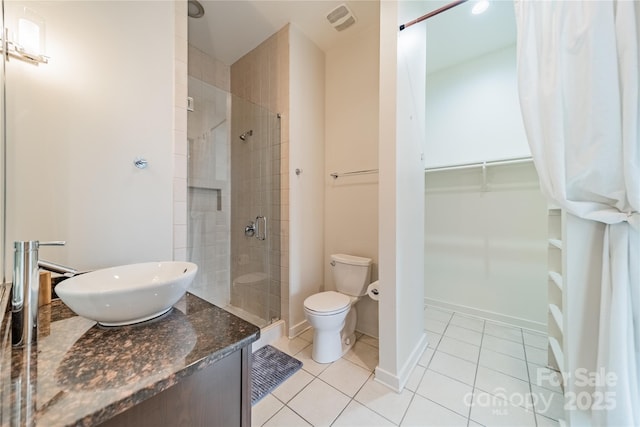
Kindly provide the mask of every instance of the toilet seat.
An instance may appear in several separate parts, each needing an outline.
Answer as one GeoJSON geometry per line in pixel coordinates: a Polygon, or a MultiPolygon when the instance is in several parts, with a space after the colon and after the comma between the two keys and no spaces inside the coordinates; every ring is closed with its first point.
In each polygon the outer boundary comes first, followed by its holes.
{"type": "Polygon", "coordinates": [[[343,312],[349,309],[351,304],[351,298],[346,295],[333,291],[327,291],[312,295],[305,299],[304,304],[304,308],[316,315],[329,316],[343,312]]]}

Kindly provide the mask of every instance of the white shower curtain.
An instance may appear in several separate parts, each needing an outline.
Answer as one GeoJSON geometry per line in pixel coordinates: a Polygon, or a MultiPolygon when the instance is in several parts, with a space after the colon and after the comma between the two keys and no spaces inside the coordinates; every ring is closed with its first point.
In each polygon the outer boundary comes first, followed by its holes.
{"type": "MultiPolygon", "coordinates": [[[[565,366],[570,389],[579,368],[595,373],[599,368],[616,375],[617,379],[591,389],[594,398],[607,397],[609,404],[588,407],[592,425],[640,426],[640,418],[640,105],[639,78],[640,36],[640,1],[528,1],[516,0],[515,8],[518,30],[518,72],[520,99],[526,131],[543,191],[552,202],[572,214],[589,221],[594,228],[604,222],[602,273],[599,290],[586,288],[580,291],[593,294],[600,299],[599,312],[591,313],[599,319],[599,331],[583,331],[577,348],[568,351],[592,351],[593,366],[572,366],[573,355],[568,354],[569,366],[565,366]]],[[[579,321],[582,314],[565,313],[570,321],[579,321]]],[[[589,268],[575,262],[569,269],[589,268]]]]}

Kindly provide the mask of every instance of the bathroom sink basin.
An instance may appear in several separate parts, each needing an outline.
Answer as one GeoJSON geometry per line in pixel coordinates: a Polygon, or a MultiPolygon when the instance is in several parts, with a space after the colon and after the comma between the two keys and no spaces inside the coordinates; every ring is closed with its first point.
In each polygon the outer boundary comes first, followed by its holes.
{"type": "Polygon", "coordinates": [[[197,271],[197,265],[193,263],[172,261],[173,262],[153,262],[125,265],[93,271],[70,278],[57,285],[55,289],[56,293],[68,307],[80,316],[93,320],[104,326],[119,326],[142,322],[159,316],[169,311],[174,304],[184,295],[194,278],[197,271]]]}

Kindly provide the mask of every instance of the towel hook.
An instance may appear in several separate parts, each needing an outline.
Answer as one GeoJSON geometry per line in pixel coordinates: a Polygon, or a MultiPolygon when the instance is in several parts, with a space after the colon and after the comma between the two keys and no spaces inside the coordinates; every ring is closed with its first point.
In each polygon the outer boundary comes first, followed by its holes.
{"type": "Polygon", "coordinates": [[[147,168],[148,164],[148,162],[146,159],[138,157],[134,161],[134,165],[139,169],[143,169],[147,168]]]}

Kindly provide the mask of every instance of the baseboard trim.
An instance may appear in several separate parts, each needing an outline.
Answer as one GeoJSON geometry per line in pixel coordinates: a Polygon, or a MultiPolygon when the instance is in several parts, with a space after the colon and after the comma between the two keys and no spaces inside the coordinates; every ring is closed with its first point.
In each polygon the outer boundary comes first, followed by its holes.
{"type": "Polygon", "coordinates": [[[397,393],[401,393],[400,385],[400,381],[399,377],[377,366],[375,369],[375,374],[374,379],[375,381],[384,385],[397,393]]]}
{"type": "Polygon", "coordinates": [[[403,390],[413,370],[419,361],[428,344],[426,332],[422,334],[417,344],[413,349],[409,357],[404,364],[397,375],[387,371],[377,366],[375,370],[375,375],[374,380],[382,384],[399,393],[403,390]]]}
{"type": "Polygon", "coordinates": [[[431,306],[474,316],[511,326],[515,326],[517,327],[545,333],[547,332],[547,324],[526,319],[471,307],[446,302],[429,298],[424,298],[425,304],[431,306]]]}
{"type": "Polygon", "coordinates": [[[306,319],[305,320],[289,328],[288,335],[289,338],[293,338],[299,335],[305,331],[310,328],[310,325],[306,319]]]}

